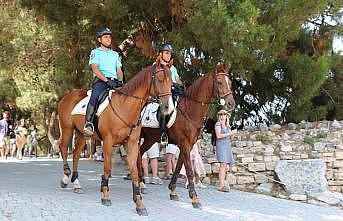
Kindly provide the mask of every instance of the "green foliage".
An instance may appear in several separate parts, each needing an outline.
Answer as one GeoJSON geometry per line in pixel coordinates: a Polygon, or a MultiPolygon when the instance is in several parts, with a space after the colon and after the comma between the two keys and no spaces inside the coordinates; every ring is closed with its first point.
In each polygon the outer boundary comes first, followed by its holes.
{"type": "Polygon", "coordinates": [[[311,136],[308,136],[304,137],[304,138],[303,142],[310,145],[311,146],[313,146],[315,141],[315,138],[311,136]]]}
{"type": "Polygon", "coordinates": [[[51,28],[47,23],[37,21],[34,15],[25,10],[22,10],[16,2],[11,2],[1,9],[0,23],[3,27],[1,36],[5,38],[1,40],[7,44],[1,44],[1,52],[5,59],[1,62],[0,77],[2,95],[5,95],[5,99],[4,104],[8,104],[19,107],[20,109],[32,112],[36,111],[40,111],[43,106],[48,106],[56,102],[57,98],[55,91],[55,86],[52,80],[54,68],[51,64],[51,60],[53,55],[52,37],[51,28]],[[17,18],[16,22],[12,22],[14,17],[17,18]]]}
{"type": "Polygon", "coordinates": [[[260,141],[265,144],[269,144],[272,143],[273,140],[272,137],[265,135],[257,135],[255,138],[256,141],[260,141]]]}
{"type": "Polygon", "coordinates": [[[321,130],[317,135],[313,136],[305,136],[303,142],[310,145],[311,146],[313,146],[315,142],[319,140],[320,139],[328,137],[326,136],[328,135],[323,132],[321,130]]]}
{"type": "MultiPolygon", "coordinates": [[[[255,151],[255,153],[254,154],[258,156],[264,156],[264,152],[262,151],[255,151]]],[[[257,138],[256,137],[256,139],[257,139],[257,138]]]]}
{"type": "MultiPolygon", "coordinates": [[[[164,42],[170,42],[175,49],[174,62],[187,85],[191,84],[199,74],[211,71],[219,62],[232,65],[233,88],[237,106],[233,119],[243,124],[247,122],[258,123],[264,121],[268,123],[283,123],[291,121],[329,119],[343,119],[342,102],[343,60],[342,55],[331,53],[333,37],[342,36],[343,2],[338,0],[289,1],[223,0],[214,1],[200,0],[173,0],[161,1],[155,0],[57,1],[33,0],[9,1],[2,1],[0,20],[0,85],[0,102],[16,104],[21,111],[36,112],[46,108],[55,109],[57,102],[67,90],[74,88],[88,88],[91,80],[91,72],[87,64],[90,50],[95,47],[95,32],[100,28],[107,26],[111,28],[114,34],[117,45],[129,36],[133,38],[135,45],[128,49],[126,57],[121,58],[128,79],[144,67],[152,63],[155,59],[145,54],[143,49],[151,47],[151,40],[158,45],[164,42]],[[138,39],[139,33],[143,33],[144,41],[138,39]]],[[[213,116],[215,111],[211,109],[213,116]]]]}
{"type": "Polygon", "coordinates": [[[309,57],[306,55],[296,54],[288,61],[287,66],[289,85],[291,92],[291,96],[289,100],[291,104],[288,117],[289,121],[300,121],[307,118],[315,119],[323,116],[324,109],[320,107],[313,111],[313,107],[311,104],[311,99],[319,89],[320,87],[325,81],[329,72],[330,62],[329,64],[329,59],[323,56],[317,57],[309,57]]]}
{"type": "Polygon", "coordinates": [[[327,134],[321,131],[322,132],[320,132],[315,136],[317,139],[326,138],[327,136],[327,134]]]}

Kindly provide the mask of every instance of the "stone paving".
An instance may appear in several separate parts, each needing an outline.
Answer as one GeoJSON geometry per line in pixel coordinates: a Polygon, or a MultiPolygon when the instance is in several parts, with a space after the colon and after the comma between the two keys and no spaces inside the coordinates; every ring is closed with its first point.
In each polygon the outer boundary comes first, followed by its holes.
{"type": "Polygon", "coordinates": [[[218,192],[215,187],[198,190],[203,206],[203,210],[193,209],[186,189],[180,184],[177,188],[180,200],[176,202],[169,200],[169,191],[167,187],[167,182],[160,186],[148,185],[149,193],[143,196],[143,201],[148,210],[149,217],[139,217],[135,211],[135,206],[132,200],[131,182],[121,178],[127,173],[122,169],[113,169],[110,181],[110,191],[112,206],[108,207],[102,206],[100,200],[100,176],[102,172],[102,163],[82,159],[79,164],[79,176],[81,184],[85,190],[85,194],[74,194],[71,184],[65,189],[59,188],[59,182],[62,176],[62,164],[61,160],[43,159],[25,159],[21,161],[0,161],[0,221],[38,221],[43,220],[60,221],[107,220],[190,220],[194,221],[209,220],[237,220],[241,221],[270,220],[276,221],[304,220],[343,221],[343,210],[275,198],[263,195],[233,190],[229,193],[218,192]]]}

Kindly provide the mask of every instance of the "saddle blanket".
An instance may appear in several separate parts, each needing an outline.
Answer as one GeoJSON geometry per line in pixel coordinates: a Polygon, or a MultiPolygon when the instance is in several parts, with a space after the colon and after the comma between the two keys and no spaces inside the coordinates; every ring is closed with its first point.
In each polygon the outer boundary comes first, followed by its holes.
{"type": "MultiPolygon", "coordinates": [[[[155,128],[159,128],[159,122],[157,118],[157,112],[159,105],[158,103],[150,103],[146,106],[145,106],[141,112],[142,122],[142,126],[144,127],[155,128]]],[[[88,103],[90,98],[91,93],[90,89],[87,93],[87,97],[83,98],[79,103],[77,103],[71,113],[73,115],[86,115],[86,111],[88,103]]],[[[177,111],[176,110],[176,106],[174,107],[173,103],[171,97],[169,103],[173,104],[169,106],[168,114],[170,114],[170,118],[167,124],[167,128],[170,128],[173,124],[175,122],[176,118],[177,111]]],[[[109,100],[106,98],[99,106],[96,115],[99,117],[105,109],[109,104],[109,100]]],[[[111,96],[113,91],[111,89],[109,92],[109,96],[111,96]]]]}
{"type": "MultiPolygon", "coordinates": [[[[87,97],[86,97],[83,99],[78,103],[75,106],[71,113],[73,115],[86,115],[86,111],[88,103],[90,98],[91,92],[91,90],[90,89],[87,93],[87,97]]],[[[108,106],[109,102],[108,98],[106,98],[99,106],[96,115],[98,116],[102,115],[101,114],[105,109],[108,106]]],[[[114,90],[110,90],[109,92],[109,96],[111,96],[113,91],[114,90]]]]}
{"type": "MultiPolygon", "coordinates": [[[[146,107],[145,106],[141,112],[141,119],[142,117],[141,123],[143,127],[154,128],[158,128],[160,127],[159,122],[157,118],[157,113],[159,106],[159,104],[157,103],[149,103],[146,107]]],[[[167,128],[170,128],[174,123],[176,119],[177,111],[176,107],[174,107],[172,112],[170,114],[170,118],[167,124],[167,128]]]]}

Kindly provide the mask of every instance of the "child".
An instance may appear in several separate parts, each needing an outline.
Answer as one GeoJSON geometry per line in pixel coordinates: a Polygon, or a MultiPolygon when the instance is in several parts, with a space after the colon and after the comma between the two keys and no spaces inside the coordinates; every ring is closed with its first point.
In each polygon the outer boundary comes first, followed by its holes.
{"type": "MultiPolygon", "coordinates": [[[[196,188],[207,188],[207,186],[202,184],[200,178],[201,176],[205,176],[206,174],[205,168],[203,164],[201,154],[202,156],[202,151],[200,141],[199,139],[193,146],[193,147],[190,153],[190,157],[192,168],[193,168],[195,185],[196,188]]],[[[188,182],[184,165],[183,164],[182,170],[181,168],[180,174],[184,175],[186,176],[185,180],[186,178],[185,188],[188,188],[188,182]]]]}

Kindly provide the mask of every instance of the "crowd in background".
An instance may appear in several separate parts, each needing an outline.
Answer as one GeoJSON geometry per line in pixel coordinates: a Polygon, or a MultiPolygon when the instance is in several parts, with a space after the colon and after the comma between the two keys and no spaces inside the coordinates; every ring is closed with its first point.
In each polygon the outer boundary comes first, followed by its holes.
{"type": "Polygon", "coordinates": [[[17,121],[12,120],[10,112],[6,111],[2,114],[2,118],[0,121],[0,152],[2,160],[18,158],[17,159],[21,160],[23,156],[37,156],[37,148],[38,144],[37,133],[37,129],[33,123],[28,119],[21,119],[17,121]]]}

